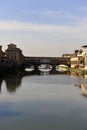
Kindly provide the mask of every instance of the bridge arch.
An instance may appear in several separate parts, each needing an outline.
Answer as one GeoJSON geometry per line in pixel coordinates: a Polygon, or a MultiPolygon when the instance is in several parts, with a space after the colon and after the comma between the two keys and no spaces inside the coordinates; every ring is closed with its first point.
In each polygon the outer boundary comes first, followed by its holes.
{"type": "Polygon", "coordinates": [[[43,65],[46,64],[49,66],[51,65],[53,70],[54,70],[57,68],[55,67],[61,64],[65,64],[64,65],[70,66],[70,58],[56,57],[25,57],[24,68],[32,66],[34,66],[34,69],[37,70],[38,70],[38,66],[42,65],[43,63],[43,65]]]}

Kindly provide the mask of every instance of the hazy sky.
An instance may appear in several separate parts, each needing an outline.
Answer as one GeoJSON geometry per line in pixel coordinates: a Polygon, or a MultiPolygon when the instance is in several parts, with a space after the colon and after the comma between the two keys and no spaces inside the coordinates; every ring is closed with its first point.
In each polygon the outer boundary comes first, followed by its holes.
{"type": "Polygon", "coordinates": [[[87,43],[87,0],[0,0],[0,43],[3,47],[3,51],[4,50],[6,49],[8,44],[13,43],[15,44],[23,50],[23,54],[25,55],[32,56],[60,56],[64,53],[72,53],[76,49],[80,49],[82,45],[86,45],[87,43]]]}

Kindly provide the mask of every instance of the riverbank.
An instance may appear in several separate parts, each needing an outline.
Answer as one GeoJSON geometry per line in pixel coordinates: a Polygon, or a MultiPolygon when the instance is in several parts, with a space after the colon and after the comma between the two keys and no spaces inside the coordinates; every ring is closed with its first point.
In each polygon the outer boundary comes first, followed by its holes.
{"type": "Polygon", "coordinates": [[[70,72],[74,72],[87,75],[87,70],[86,70],[82,68],[69,68],[68,69],[70,72]]]}

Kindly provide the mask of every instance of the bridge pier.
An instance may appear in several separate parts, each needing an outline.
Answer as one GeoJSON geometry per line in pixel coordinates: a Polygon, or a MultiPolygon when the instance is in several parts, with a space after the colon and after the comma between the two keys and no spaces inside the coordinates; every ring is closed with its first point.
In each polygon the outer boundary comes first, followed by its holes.
{"type": "Polygon", "coordinates": [[[38,64],[35,64],[34,67],[35,72],[38,72],[38,64]]]}
{"type": "Polygon", "coordinates": [[[56,70],[56,65],[54,63],[52,66],[52,70],[56,70]]]}

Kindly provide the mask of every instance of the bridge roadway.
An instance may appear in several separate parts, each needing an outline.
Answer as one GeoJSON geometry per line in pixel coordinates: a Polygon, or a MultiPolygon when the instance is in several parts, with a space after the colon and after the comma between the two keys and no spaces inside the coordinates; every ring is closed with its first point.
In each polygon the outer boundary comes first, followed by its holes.
{"type": "Polygon", "coordinates": [[[70,66],[70,58],[62,57],[24,57],[25,60],[24,65],[25,68],[29,68],[30,66],[34,66],[37,71],[39,65],[43,64],[47,64],[52,65],[52,69],[54,69],[55,71],[56,66],[62,64],[69,66],[70,66]]]}

